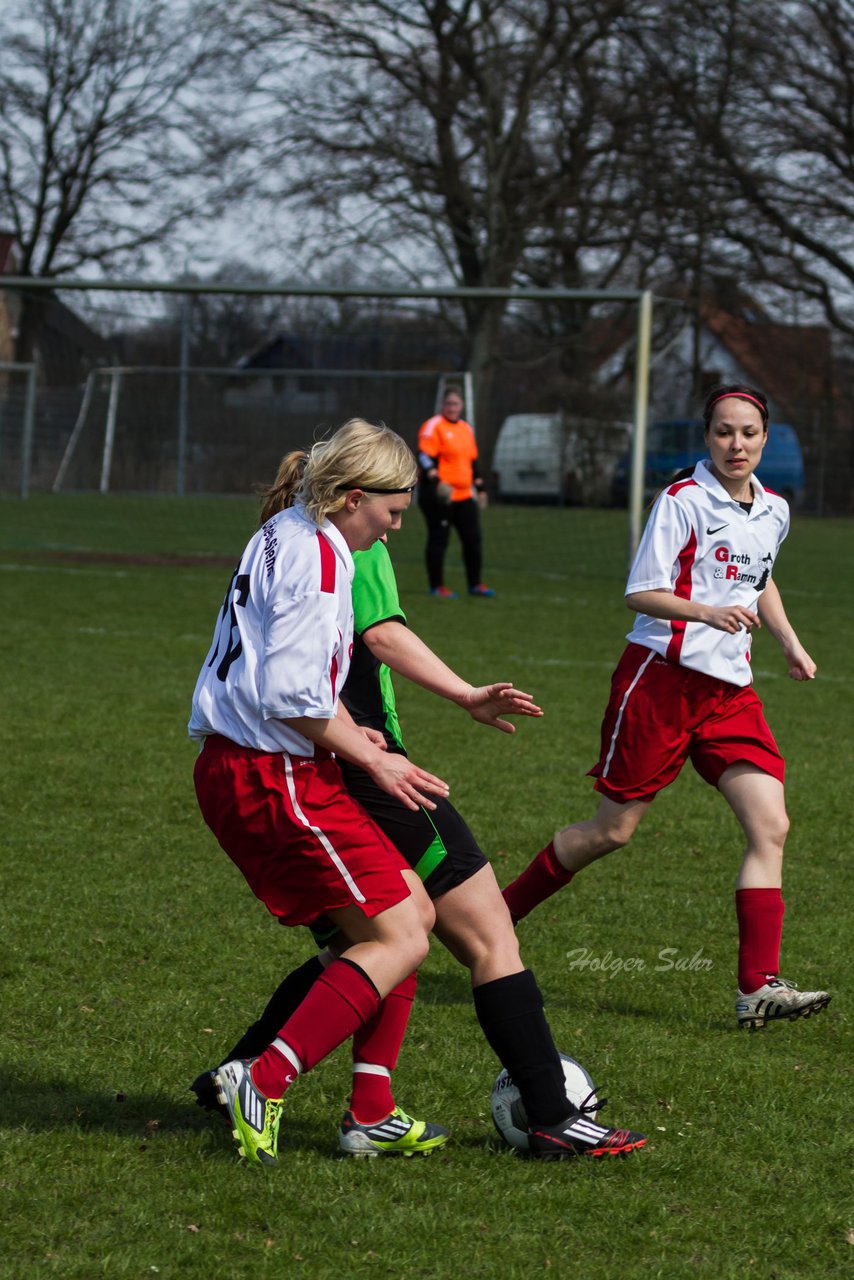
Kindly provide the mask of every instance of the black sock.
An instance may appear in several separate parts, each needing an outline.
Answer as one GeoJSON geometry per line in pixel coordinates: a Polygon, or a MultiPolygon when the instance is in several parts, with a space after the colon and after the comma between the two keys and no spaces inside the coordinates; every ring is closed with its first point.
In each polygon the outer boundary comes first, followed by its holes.
{"type": "Polygon", "coordinates": [[[543,999],[534,975],[529,969],[484,984],[473,990],[475,1010],[485,1037],[517,1086],[530,1124],[553,1125],[566,1118],[573,1108],[567,1101],[562,1064],[543,1010],[543,999]]]}
{"type": "Polygon", "coordinates": [[[287,975],[269,1001],[261,1017],[251,1025],[228,1054],[222,1060],[221,1064],[236,1059],[254,1058],[266,1050],[276,1037],[281,1028],[307,995],[316,980],[325,971],[319,957],[315,956],[298,968],[287,975]]]}

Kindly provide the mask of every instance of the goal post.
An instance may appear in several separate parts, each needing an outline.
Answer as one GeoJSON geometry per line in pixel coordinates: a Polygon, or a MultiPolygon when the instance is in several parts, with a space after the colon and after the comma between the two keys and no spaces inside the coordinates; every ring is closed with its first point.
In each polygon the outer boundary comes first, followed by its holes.
{"type": "MultiPolygon", "coordinates": [[[[19,496],[25,501],[29,495],[35,424],[37,387],[37,365],[33,362],[16,362],[0,362],[0,375],[11,375],[12,381],[16,375],[23,375],[25,385],[21,415],[21,428],[19,450],[19,496]]],[[[2,378],[2,393],[0,397],[0,409],[4,406],[6,398],[10,393],[9,378],[2,378]]],[[[4,432],[0,421],[0,445],[2,445],[4,432]]],[[[12,392],[12,399],[20,400],[20,396],[12,392]]]]}
{"type": "MultiPolygon", "coordinates": [[[[28,291],[78,292],[90,295],[107,292],[130,294],[181,295],[186,297],[205,294],[252,296],[259,297],[442,301],[456,302],[502,300],[509,304],[518,302],[569,303],[626,302],[637,308],[634,361],[634,396],[629,511],[629,551],[633,551],[639,541],[642,511],[644,458],[648,407],[653,295],[650,290],[611,289],[593,290],[555,288],[469,287],[457,286],[417,287],[233,284],[193,280],[150,281],[135,279],[113,280],[67,279],[5,276],[0,282],[4,289],[28,291]]],[[[472,388],[467,388],[467,408],[471,417],[476,417],[472,388]]],[[[179,490],[186,460],[183,452],[178,469],[179,490]]],[[[187,372],[186,351],[175,370],[187,372]]]]}
{"type": "Polygon", "coordinates": [[[646,464],[646,441],[647,437],[653,310],[653,294],[648,290],[642,292],[638,299],[633,418],[628,504],[628,562],[632,561],[639,544],[642,528],[642,512],[644,497],[644,483],[646,464]]]}

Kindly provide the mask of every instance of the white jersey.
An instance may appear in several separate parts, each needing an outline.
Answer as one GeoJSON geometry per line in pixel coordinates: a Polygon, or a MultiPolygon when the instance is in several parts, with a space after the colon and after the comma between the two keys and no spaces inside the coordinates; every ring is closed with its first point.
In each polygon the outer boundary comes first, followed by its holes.
{"type": "Polygon", "coordinates": [[[191,738],[220,734],[238,744],[259,750],[314,757],[314,744],[284,723],[285,718],[303,717],[329,719],[336,714],[339,692],[349,669],[353,631],[352,589],[353,559],[342,535],[328,520],[318,527],[299,505],[273,516],[250,540],[233,575],[218,618],[212,645],[195,687],[189,730],[191,738]]]}
{"type": "MultiPolygon", "coordinates": [[[[754,497],[749,513],[733,499],[715,477],[706,459],[698,463],[691,478],[671,484],[656,500],[629,575],[625,594],[664,589],[686,599],[717,607],[739,605],[755,611],[760,596],[770,578],[777,552],[790,527],[787,501],[762,486],[754,475],[751,479],[754,497]]],[[[732,635],[701,623],[666,620],[639,614],[628,639],[660,653],[669,660],[739,686],[751,685],[750,653],[751,633],[743,629],[732,635]]]]}

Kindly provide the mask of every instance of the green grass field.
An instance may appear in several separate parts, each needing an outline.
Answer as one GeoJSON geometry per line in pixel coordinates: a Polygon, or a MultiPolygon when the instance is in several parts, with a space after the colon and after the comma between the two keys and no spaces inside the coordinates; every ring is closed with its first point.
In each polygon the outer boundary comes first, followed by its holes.
{"type": "MultiPolygon", "coordinates": [[[[309,935],[276,927],[201,823],[190,782],[195,749],[184,733],[191,694],[233,562],[255,522],[251,501],[43,496],[0,502],[3,943],[0,1108],[0,1276],[252,1278],[261,1277],[571,1277],[586,1280],[689,1276],[789,1280],[840,1275],[852,1256],[849,945],[852,676],[851,523],[796,521],[777,574],[790,616],[820,668],[811,686],[789,682],[774,642],[760,633],[753,648],[757,685],[787,761],[790,818],[782,972],[804,986],[828,985],[836,999],[822,1017],[748,1036],[733,1027],[735,928],[732,892],[742,841],[726,805],[689,770],[657,802],[631,847],[592,868],[520,926],[524,958],[540,977],[559,1046],[586,1065],[611,1103],[604,1117],[648,1132],[648,1148],[629,1159],[557,1165],[523,1162],[496,1140],[488,1111],[497,1064],[478,1032],[463,971],[436,944],[427,960],[395,1083],[403,1106],[451,1127],[455,1143],[429,1160],[343,1161],[335,1138],[350,1079],[345,1048],[296,1086],[282,1123],[282,1168],[270,1175],[241,1164],[225,1127],[193,1106],[186,1086],[258,1011],[284,971],[310,954],[309,935]]],[[[610,674],[630,619],[623,605],[625,514],[504,508],[485,513],[486,579],[499,589],[495,601],[434,602],[424,592],[421,515],[413,511],[391,545],[411,626],[471,681],[508,678],[533,691],[547,713],[509,738],[475,725],[453,707],[398,681],[400,710],[412,758],[444,775],[504,884],[564,822],[593,812],[590,779],[610,674]]],[[[448,581],[460,587],[463,576],[454,550],[448,581]]]]}

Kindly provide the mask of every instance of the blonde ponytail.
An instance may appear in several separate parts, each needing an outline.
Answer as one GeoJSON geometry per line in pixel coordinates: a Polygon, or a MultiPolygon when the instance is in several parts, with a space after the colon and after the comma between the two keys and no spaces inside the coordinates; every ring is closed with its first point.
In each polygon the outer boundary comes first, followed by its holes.
{"type": "Polygon", "coordinates": [[[297,450],[289,453],[282,458],[274,482],[267,488],[260,491],[262,503],[258,525],[263,525],[274,515],[290,507],[300,486],[308,457],[307,451],[297,450]]]}

